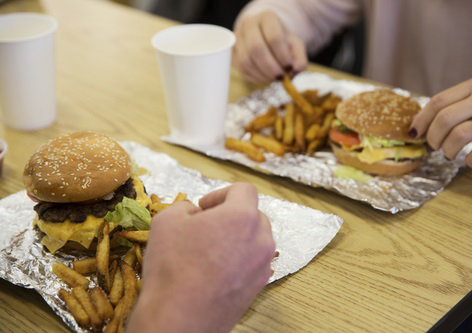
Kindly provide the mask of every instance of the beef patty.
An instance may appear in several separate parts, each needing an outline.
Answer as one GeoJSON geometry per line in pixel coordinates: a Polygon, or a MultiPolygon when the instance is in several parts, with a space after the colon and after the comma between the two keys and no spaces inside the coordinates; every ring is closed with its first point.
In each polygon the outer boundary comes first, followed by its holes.
{"type": "Polygon", "coordinates": [[[44,221],[60,223],[68,219],[72,222],[80,223],[85,221],[88,215],[92,215],[98,218],[104,217],[109,211],[113,211],[116,205],[122,201],[125,196],[132,199],[136,199],[137,194],[134,188],[132,178],[129,178],[126,182],[115,191],[114,196],[109,200],[103,200],[96,202],[87,204],[81,203],[48,203],[46,202],[35,205],[34,209],[37,213],[40,219],[44,221]]]}

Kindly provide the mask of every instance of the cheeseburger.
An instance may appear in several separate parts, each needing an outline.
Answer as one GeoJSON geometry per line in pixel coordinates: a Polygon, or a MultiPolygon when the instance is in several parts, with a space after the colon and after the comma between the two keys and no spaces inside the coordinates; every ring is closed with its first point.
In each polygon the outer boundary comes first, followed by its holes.
{"type": "Polygon", "coordinates": [[[358,94],[340,103],[337,107],[335,114],[337,119],[333,121],[329,136],[332,149],[339,162],[356,168],[369,173],[381,175],[398,175],[410,172],[419,167],[427,153],[423,139],[413,139],[408,136],[409,127],[416,113],[420,110],[420,106],[413,99],[396,94],[389,90],[382,89],[358,94]]]}
{"type": "Polygon", "coordinates": [[[150,221],[150,215],[146,208],[152,202],[146,195],[144,187],[138,177],[132,174],[132,161],[124,149],[115,141],[105,135],[88,132],[77,132],[58,137],[41,146],[31,157],[24,170],[23,179],[28,195],[37,203],[34,208],[37,214],[33,223],[43,234],[42,243],[52,253],[63,247],[87,249],[92,248],[98,227],[105,221],[109,222],[110,231],[118,227],[131,228],[137,225],[145,228],[150,221]]]}

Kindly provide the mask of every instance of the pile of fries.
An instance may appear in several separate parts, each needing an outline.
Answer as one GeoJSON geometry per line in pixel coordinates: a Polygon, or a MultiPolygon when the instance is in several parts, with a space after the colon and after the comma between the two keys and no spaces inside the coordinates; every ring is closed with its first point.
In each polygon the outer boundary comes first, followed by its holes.
{"type": "Polygon", "coordinates": [[[284,105],[282,110],[274,106],[270,107],[267,112],[255,118],[245,126],[245,131],[251,133],[251,138],[249,142],[233,138],[227,138],[225,144],[226,148],[244,153],[253,160],[259,162],[265,162],[264,152],[270,152],[282,157],[286,152],[303,153],[310,155],[324,146],[334,117],[334,112],[341,98],[333,94],[328,94],[324,96],[318,96],[317,90],[307,90],[302,93],[297,91],[289,77],[285,75],[283,79],[283,86],[293,101],[284,105]]]}
{"type": "MultiPolygon", "coordinates": [[[[144,252],[150,231],[126,231],[116,232],[111,236],[109,230],[109,223],[104,221],[97,232],[98,243],[95,257],[74,261],[71,268],[61,263],[54,263],[52,269],[54,274],[70,287],[70,292],[61,288],[58,295],[64,302],[73,316],[81,327],[88,328],[95,332],[100,331],[107,332],[123,332],[125,323],[141,289],[142,283],[140,275],[142,269],[144,252]],[[110,238],[124,238],[134,245],[122,256],[110,254],[110,238]]],[[[150,211],[152,217],[174,203],[186,200],[188,195],[180,192],[171,204],[162,203],[158,195],[152,194],[151,199],[150,211]]]]}

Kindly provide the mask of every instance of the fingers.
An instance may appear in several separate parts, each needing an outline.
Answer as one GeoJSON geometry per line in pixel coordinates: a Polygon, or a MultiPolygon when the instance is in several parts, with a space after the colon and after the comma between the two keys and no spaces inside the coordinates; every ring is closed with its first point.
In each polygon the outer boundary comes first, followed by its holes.
{"type": "MultiPolygon", "coordinates": [[[[465,145],[472,141],[472,121],[467,121],[462,123],[455,127],[449,134],[440,148],[442,148],[445,156],[450,160],[454,159],[456,156],[462,149],[465,145]]],[[[466,163],[470,166],[470,162],[472,162],[472,159],[469,154],[466,159],[466,163]]]]}
{"type": "Polygon", "coordinates": [[[263,36],[278,64],[280,69],[278,75],[284,75],[282,69],[287,72],[291,71],[293,67],[292,60],[292,56],[289,49],[288,44],[287,35],[284,28],[279,19],[274,13],[270,12],[263,12],[261,18],[261,28],[263,36]]]}
{"type": "Polygon", "coordinates": [[[252,209],[257,209],[258,201],[257,191],[253,185],[246,183],[236,183],[232,185],[216,191],[210,193],[203,197],[199,201],[199,205],[203,210],[207,209],[212,208],[221,204],[227,201],[227,202],[243,206],[252,209]]]}
{"type": "MultiPolygon", "coordinates": [[[[171,205],[161,212],[160,212],[154,216],[152,222],[160,221],[159,222],[184,218],[202,211],[201,208],[188,201],[182,201],[171,205]]],[[[151,223],[151,227],[152,225],[155,223],[151,223]]]]}
{"type": "Polygon", "coordinates": [[[279,79],[286,72],[293,75],[293,71],[298,72],[306,68],[308,62],[304,42],[294,35],[287,32],[282,23],[276,14],[272,12],[267,11],[260,14],[245,18],[241,23],[235,32],[237,39],[234,54],[235,59],[234,63],[239,69],[245,77],[254,82],[268,82],[279,79]]]}
{"type": "Polygon", "coordinates": [[[255,64],[252,60],[249,52],[246,47],[245,43],[241,34],[237,32],[236,34],[237,40],[237,44],[234,49],[233,54],[234,52],[234,58],[235,66],[239,69],[246,79],[253,83],[264,82],[265,80],[264,76],[259,70],[255,64]]]}
{"type": "Polygon", "coordinates": [[[288,39],[289,48],[291,52],[291,54],[293,65],[293,69],[294,73],[298,73],[306,69],[308,65],[308,61],[306,49],[304,42],[299,38],[293,34],[289,34],[288,39]]]}
{"type": "Polygon", "coordinates": [[[424,135],[430,126],[437,114],[443,109],[468,97],[472,94],[472,80],[467,80],[434,96],[431,100],[415,117],[410,128],[410,136],[413,138],[418,138],[424,135]]]}
{"type": "Polygon", "coordinates": [[[270,235],[272,235],[272,231],[270,222],[269,220],[265,214],[259,211],[260,217],[260,222],[262,229],[263,229],[270,232],[270,235]]]}
{"type": "Polygon", "coordinates": [[[468,119],[472,118],[472,96],[459,101],[439,111],[436,116],[432,121],[427,133],[427,140],[430,146],[434,149],[439,149],[450,132],[457,126],[468,119]]]}
{"type": "MultiPolygon", "coordinates": [[[[265,38],[263,35],[263,31],[260,25],[261,21],[257,16],[253,19],[248,19],[245,24],[246,26],[243,30],[243,42],[252,60],[264,77],[265,81],[270,81],[275,80],[275,78],[283,74],[283,70],[281,66],[274,57],[265,38]]],[[[284,39],[283,35],[277,38],[280,39],[284,39]]]]}

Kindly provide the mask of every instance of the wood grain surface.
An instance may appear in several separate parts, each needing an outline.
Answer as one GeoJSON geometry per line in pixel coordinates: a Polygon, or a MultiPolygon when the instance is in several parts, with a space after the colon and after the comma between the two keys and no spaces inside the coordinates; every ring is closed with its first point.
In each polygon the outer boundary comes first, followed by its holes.
{"type": "MultiPolygon", "coordinates": [[[[463,169],[444,192],[418,209],[393,215],[375,210],[369,206],[322,189],[316,189],[282,178],[260,174],[233,163],[211,159],[183,148],[166,144],[159,139],[168,129],[155,52],[150,45],[150,38],[157,31],[174,24],[170,21],[109,2],[89,0],[15,0],[0,6],[0,13],[23,11],[43,12],[55,16],[59,23],[57,35],[57,89],[58,119],[50,128],[32,132],[20,132],[0,126],[0,136],[7,140],[9,147],[0,184],[0,198],[24,189],[21,178],[23,168],[30,155],[45,141],[60,134],[77,130],[90,130],[106,133],[119,140],[132,140],[176,158],[181,164],[201,171],[205,176],[233,182],[246,181],[255,184],[260,192],[341,216],[345,221],[339,233],[323,252],[296,274],[277,281],[264,289],[235,328],[234,332],[425,332],[472,288],[472,231],[471,206],[472,172],[463,169]]],[[[0,332],[69,332],[67,328],[36,292],[18,287],[0,279],[0,332]]],[[[234,101],[259,87],[245,83],[237,72],[232,71],[230,101],[234,101]]],[[[335,77],[357,79],[344,74],[313,65],[309,69],[325,72],[335,77]]]]}

